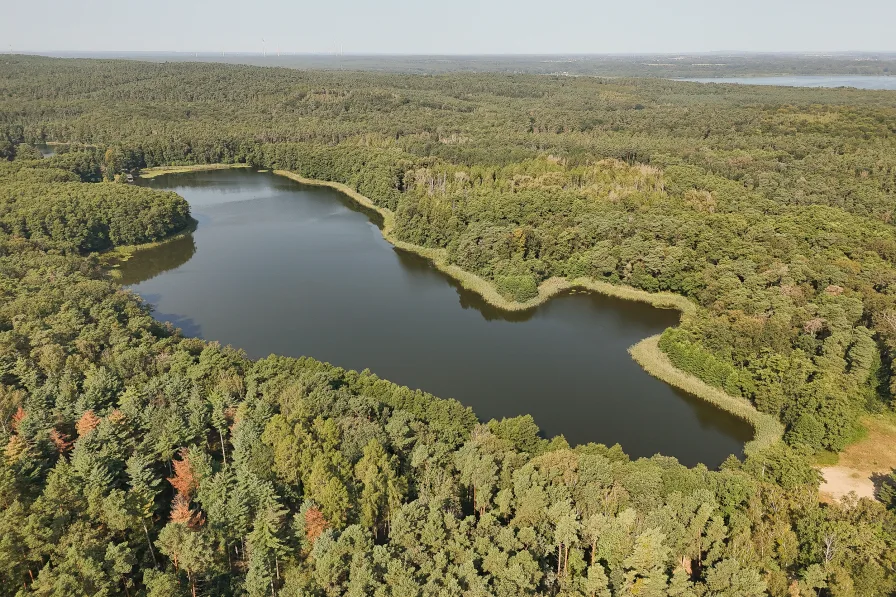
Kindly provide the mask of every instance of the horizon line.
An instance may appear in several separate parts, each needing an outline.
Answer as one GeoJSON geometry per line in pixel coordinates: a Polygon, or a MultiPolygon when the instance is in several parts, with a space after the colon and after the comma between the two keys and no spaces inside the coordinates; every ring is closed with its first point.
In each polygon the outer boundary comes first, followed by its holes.
{"type": "Polygon", "coordinates": [[[220,56],[221,54],[235,56],[253,56],[271,58],[287,56],[337,56],[360,57],[531,57],[553,56],[566,57],[572,56],[583,57],[690,56],[721,55],[743,56],[756,55],[811,56],[887,55],[896,58],[896,50],[727,50],[628,52],[523,52],[439,53],[339,51],[279,51],[275,49],[268,52],[240,50],[79,50],[39,50],[35,49],[21,50],[11,49],[0,54],[9,55],[32,55],[52,57],[52,54],[128,54],[159,55],[163,54],[220,56]]]}

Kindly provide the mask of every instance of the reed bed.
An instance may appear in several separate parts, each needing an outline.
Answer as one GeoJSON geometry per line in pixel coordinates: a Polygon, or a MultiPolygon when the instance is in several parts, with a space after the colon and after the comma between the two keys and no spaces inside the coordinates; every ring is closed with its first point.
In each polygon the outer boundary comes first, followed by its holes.
{"type": "Polygon", "coordinates": [[[783,428],[780,422],[770,415],[760,412],[746,399],[733,396],[720,389],[709,385],[698,378],[675,367],[659,346],[660,335],[654,335],[632,346],[628,351],[637,363],[651,375],[671,385],[687,392],[749,423],[754,429],[754,438],[744,446],[744,453],[748,455],[758,452],[780,440],[783,433],[783,428]]]}
{"type": "Polygon", "coordinates": [[[138,177],[146,179],[152,178],[166,174],[194,172],[240,168],[250,168],[248,164],[239,163],[231,164],[204,164],[176,166],[165,166],[141,169],[138,177]]]}

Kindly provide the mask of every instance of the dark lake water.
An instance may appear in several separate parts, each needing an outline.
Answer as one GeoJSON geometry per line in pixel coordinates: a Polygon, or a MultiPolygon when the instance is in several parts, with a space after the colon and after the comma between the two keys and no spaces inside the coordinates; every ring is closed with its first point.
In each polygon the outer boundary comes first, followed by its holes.
{"type": "Polygon", "coordinates": [[[677,322],[677,312],[580,292],[557,297],[533,311],[512,314],[496,310],[415,255],[396,250],[383,239],[377,225],[349,199],[334,189],[305,186],[269,173],[233,170],[163,176],[140,184],[178,192],[188,200],[199,225],[190,236],[138,253],[122,267],[122,281],[155,306],[157,319],[170,321],[190,334],[242,348],[253,358],[274,353],[293,356],[307,355],[349,369],[369,369],[381,377],[443,397],[453,397],[472,407],[481,420],[531,413],[547,437],[563,433],[572,444],[594,441],[611,445],[617,442],[632,456],[671,455],[690,465],[702,462],[714,467],[730,454],[738,454],[753,432],[746,424],[647,375],[627,354],[628,346],[677,322]]]}
{"type": "Polygon", "coordinates": [[[707,83],[734,83],[756,85],[788,86],[801,87],[852,87],[860,89],[877,90],[896,90],[896,76],[862,76],[858,75],[852,76],[845,75],[843,76],[781,76],[747,77],[693,78],[685,78],[680,80],[707,83]]]}

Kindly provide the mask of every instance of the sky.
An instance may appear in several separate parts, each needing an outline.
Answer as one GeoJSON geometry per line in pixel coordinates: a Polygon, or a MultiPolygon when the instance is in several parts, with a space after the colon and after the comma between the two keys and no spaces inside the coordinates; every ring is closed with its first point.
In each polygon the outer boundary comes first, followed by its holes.
{"type": "Polygon", "coordinates": [[[896,51],[896,0],[641,0],[636,2],[593,0],[454,0],[437,2],[422,0],[156,0],[133,5],[119,0],[0,0],[0,52],[117,51],[238,52],[324,52],[404,54],[549,54],[660,53],[730,51],[824,52],[861,50],[887,52],[896,51]]]}

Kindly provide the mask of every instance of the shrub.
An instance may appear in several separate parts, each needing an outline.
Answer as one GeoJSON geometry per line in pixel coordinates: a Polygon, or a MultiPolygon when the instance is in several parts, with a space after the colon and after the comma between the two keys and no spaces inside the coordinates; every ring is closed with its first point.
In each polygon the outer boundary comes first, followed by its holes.
{"type": "Polygon", "coordinates": [[[506,298],[521,302],[534,298],[538,293],[537,284],[533,275],[506,275],[506,276],[496,276],[496,285],[500,294],[506,298]]]}

